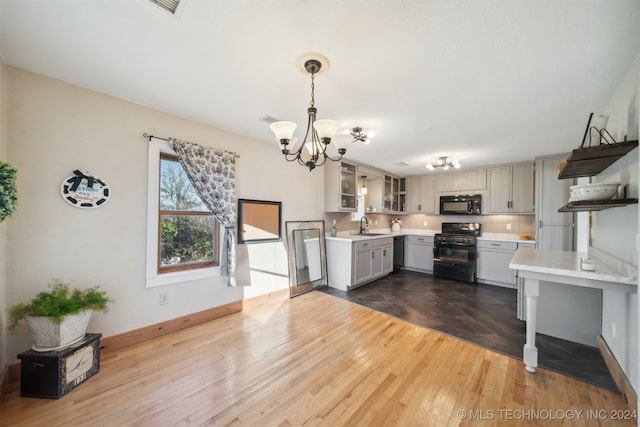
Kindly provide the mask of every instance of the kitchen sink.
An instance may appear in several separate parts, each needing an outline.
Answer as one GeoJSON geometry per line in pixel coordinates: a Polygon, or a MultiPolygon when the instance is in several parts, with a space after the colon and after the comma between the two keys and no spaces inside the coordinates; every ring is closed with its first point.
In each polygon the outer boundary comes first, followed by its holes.
{"type": "Polygon", "coordinates": [[[388,233],[351,233],[351,235],[366,236],[392,236],[388,233]]]}

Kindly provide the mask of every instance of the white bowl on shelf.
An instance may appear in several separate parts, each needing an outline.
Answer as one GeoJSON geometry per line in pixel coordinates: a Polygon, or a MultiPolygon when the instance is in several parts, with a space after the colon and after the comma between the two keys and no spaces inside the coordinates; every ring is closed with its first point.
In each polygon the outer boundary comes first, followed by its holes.
{"type": "Polygon", "coordinates": [[[570,187],[570,202],[577,201],[588,201],[607,200],[612,198],[617,192],[619,185],[619,183],[611,184],[592,183],[594,184],[576,185],[570,187]]]}

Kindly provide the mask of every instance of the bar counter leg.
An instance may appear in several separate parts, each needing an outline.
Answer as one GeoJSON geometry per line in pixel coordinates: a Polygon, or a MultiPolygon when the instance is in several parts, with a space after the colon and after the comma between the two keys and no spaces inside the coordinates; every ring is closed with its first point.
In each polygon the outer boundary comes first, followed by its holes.
{"type": "Polygon", "coordinates": [[[526,316],[526,342],[523,348],[523,360],[525,364],[525,367],[528,372],[535,373],[538,363],[538,350],[535,345],[536,333],[537,301],[539,294],[539,281],[535,279],[525,278],[524,281],[524,287],[526,299],[526,307],[527,311],[526,316]]]}

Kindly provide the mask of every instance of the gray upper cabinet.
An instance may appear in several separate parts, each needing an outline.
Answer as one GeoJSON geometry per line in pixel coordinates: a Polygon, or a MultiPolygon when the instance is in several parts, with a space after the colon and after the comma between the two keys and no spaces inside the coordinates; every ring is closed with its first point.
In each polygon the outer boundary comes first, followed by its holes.
{"type": "Polygon", "coordinates": [[[487,182],[485,169],[480,169],[476,170],[459,172],[447,171],[437,175],[437,192],[461,192],[486,190],[487,182]]]}
{"type": "Polygon", "coordinates": [[[325,163],[324,168],[325,212],[356,211],[357,207],[357,196],[358,192],[357,179],[357,165],[342,161],[340,162],[329,162],[325,163]]]}
{"type": "Polygon", "coordinates": [[[435,175],[421,175],[419,176],[411,176],[406,178],[406,193],[407,213],[436,213],[435,195],[436,177],[435,175]]]}
{"type": "Polygon", "coordinates": [[[489,203],[486,212],[494,214],[517,213],[530,214],[534,214],[534,163],[527,163],[488,168],[488,173],[489,189],[488,193],[489,199],[489,203]]]}

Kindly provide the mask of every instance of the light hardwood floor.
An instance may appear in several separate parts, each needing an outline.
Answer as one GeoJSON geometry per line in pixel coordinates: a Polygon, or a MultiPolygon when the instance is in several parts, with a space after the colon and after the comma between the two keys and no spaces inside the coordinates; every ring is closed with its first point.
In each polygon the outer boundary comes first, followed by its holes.
{"type": "Polygon", "coordinates": [[[103,355],[100,372],[59,400],[21,398],[16,389],[0,404],[0,426],[58,426],[289,425],[492,426],[547,425],[636,425],[635,420],[622,421],[611,419],[617,415],[626,415],[627,408],[621,396],[543,369],[534,374],[527,373],[520,361],[325,294],[312,292],[293,299],[273,302],[103,355]]]}

